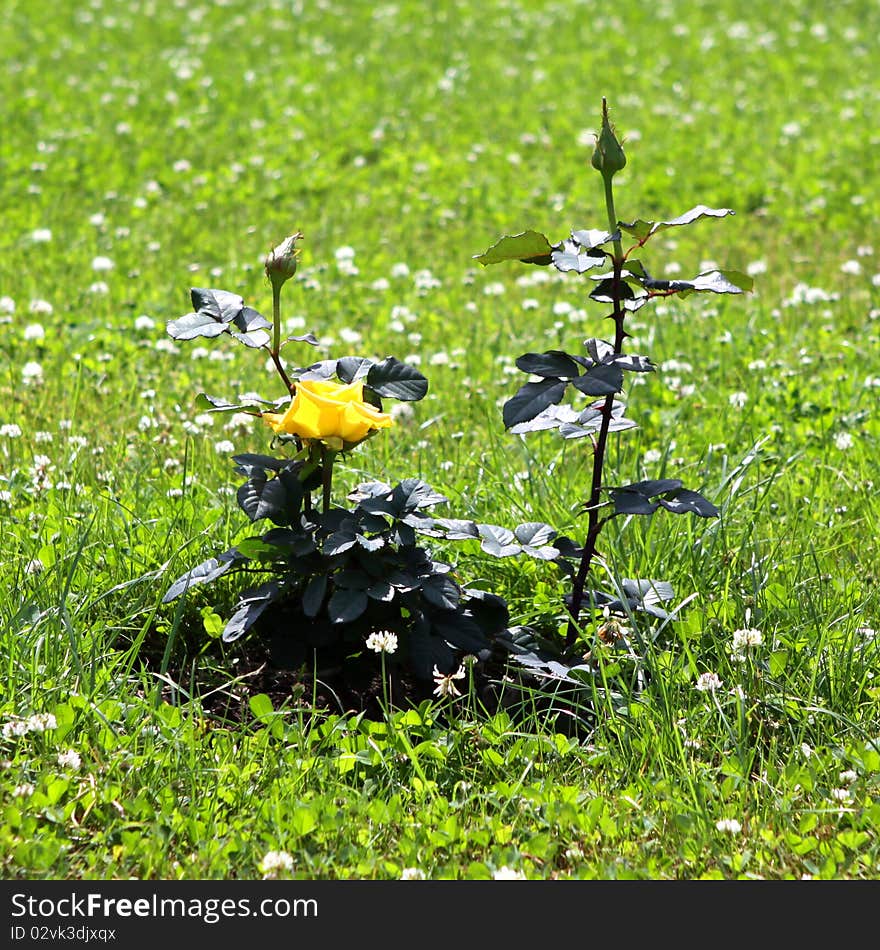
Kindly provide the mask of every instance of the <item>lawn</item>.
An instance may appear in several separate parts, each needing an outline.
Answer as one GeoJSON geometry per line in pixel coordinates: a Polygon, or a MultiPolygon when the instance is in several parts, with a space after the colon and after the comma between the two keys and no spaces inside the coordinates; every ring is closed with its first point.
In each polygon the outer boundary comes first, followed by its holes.
{"type": "MultiPolygon", "coordinates": [[[[827,16],[802,0],[664,0],[646,16],[642,4],[499,2],[175,2],[58,4],[50,18],[24,0],[8,0],[0,28],[0,208],[0,509],[4,546],[0,562],[0,858],[4,879],[792,878],[875,879],[880,871],[880,625],[877,479],[880,295],[880,88],[872,64],[880,11],[870,0],[841,0],[827,16]],[[619,221],[668,221],[699,205],[735,213],[662,230],[639,255],[658,279],[679,280],[727,268],[755,281],[750,293],[672,296],[628,315],[626,349],[652,360],[656,371],[627,374],[623,397],[636,427],[609,436],[604,485],[677,478],[717,507],[718,518],[669,513],[614,518],[604,529],[590,577],[612,588],[626,578],[669,582],[666,618],[642,612],[620,617],[628,637],[606,645],[600,616],[584,619],[578,634],[589,673],[573,682],[524,678],[519,666],[470,667],[452,695],[435,695],[433,678],[403,678],[411,703],[379,693],[360,706],[354,670],[381,674],[401,657],[356,646],[333,672],[260,654],[259,636],[221,640],[242,587],[224,576],[166,603],[165,592],[188,569],[255,535],[239,504],[233,454],[270,452],[270,428],[242,412],[209,412],[197,394],[279,400],[286,392],[266,352],[229,337],[176,339],[165,327],[193,309],[190,288],[226,289],[272,320],[266,253],[299,230],[301,256],[283,294],[283,333],[316,338],[285,347],[288,368],[349,356],[398,360],[429,381],[424,399],[386,403],[394,424],[336,459],[333,489],[338,500],[363,482],[420,479],[443,497],[436,516],[499,526],[541,523],[583,544],[592,469],[591,440],[506,430],[502,408],[529,378],[515,364],[523,353],[584,353],[584,340],[612,335],[607,306],[589,299],[590,277],[510,260],[484,267],[475,258],[503,237],[534,229],[553,241],[608,225],[601,176],[590,166],[605,96],[628,161],[613,183],[619,221]]],[[[507,628],[563,643],[569,580],[547,559],[491,556],[479,540],[436,538],[427,545],[464,591],[482,590],[505,600],[507,628]]]]}

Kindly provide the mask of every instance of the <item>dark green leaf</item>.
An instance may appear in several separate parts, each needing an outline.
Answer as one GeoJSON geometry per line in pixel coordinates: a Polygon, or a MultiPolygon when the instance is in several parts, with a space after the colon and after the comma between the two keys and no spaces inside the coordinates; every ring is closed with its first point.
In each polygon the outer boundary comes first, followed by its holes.
{"type": "Polygon", "coordinates": [[[176,580],[169,588],[163,598],[163,603],[167,603],[175,599],[191,587],[213,581],[231,569],[245,562],[247,558],[240,554],[236,548],[232,548],[215,558],[210,558],[196,566],[176,580]]]}
{"type": "Polygon", "coordinates": [[[347,384],[365,378],[374,364],[372,360],[361,357],[345,357],[337,360],[336,373],[340,381],[347,384]]]}
{"type": "Polygon", "coordinates": [[[381,537],[368,538],[360,534],[358,534],[356,539],[359,546],[369,552],[374,552],[385,546],[385,539],[381,537]]]}
{"type": "Polygon", "coordinates": [[[259,618],[262,613],[279,597],[282,589],[278,581],[270,581],[247,592],[240,598],[238,608],[225,626],[221,639],[226,643],[235,641],[248,631],[259,618]]]}
{"type": "Polygon", "coordinates": [[[623,387],[623,370],[615,363],[601,363],[594,366],[585,373],[572,381],[572,385],[587,396],[605,396],[620,392],[623,387]]]}
{"type": "Polygon", "coordinates": [[[655,371],[656,368],[650,359],[641,356],[626,354],[619,354],[613,357],[613,364],[626,371],[641,372],[648,372],[655,371]]]}
{"type": "Polygon", "coordinates": [[[478,623],[485,634],[493,636],[499,633],[507,627],[510,619],[510,614],[505,600],[498,595],[477,589],[469,589],[465,591],[467,609],[478,623]]]}
{"type": "Polygon", "coordinates": [[[556,269],[562,272],[572,272],[581,273],[604,264],[605,258],[604,254],[592,255],[578,244],[571,240],[565,240],[555,247],[551,254],[551,260],[556,269]]]}
{"type": "Polygon", "coordinates": [[[251,348],[256,348],[265,347],[270,341],[270,335],[264,330],[255,330],[248,333],[239,333],[234,331],[230,331],[230,335],[238,341],[251,348]]]}
{"type": "Polygon", "coordinates": [[[291,336],[285,338],[284,343],[297,342],[305,342],[313,346],[318,346],[320,341],[311,333],[306,333],[308,334],[291,336]]]}
{"type": "Polygon", "coordinates": [[[302,607],[303,613],[306,617],[313,618],[319,613],[326,593],[328,579],[326,573],[321,573],[315,575],[309,580],[304,589],[302,597],[302,607]]]}
{"type": "Polygon", "coordinates": [[[553,249],[548,240],[543,234],[532,230],[528,230],[515,235],[505,236],[483,253],[473,257],[484,266],[501,262],[515,260],[538,265],[546,265],[551,263],[551,253],[553,249]]]}
{"type": "Polygon", "coordinates": [[[382,602],[392,602],[396,594],[395,588],[387,581],[381,579],[369,587],[366,591],[369,598],[382,602]]]}
{"type": "Polygon", "coordinates": [[[278,471],[290,465],[290,460],[256,453],[242,453],[231,457],[236,466],[236,471],[245,475],[251,475],[267,471],[278,471]]]}
{"type": "Polygon", "coordinates": [[[718,517],[720,512],[714,505],[697,492],[682,488],[672,494],[660,499],[659,503],[670,512],[677,513],[692,513],[702,517],[718,517]]]}
{"type": "Polygon", "coordinates": [[[572,231],[571,239],[585,249],[597,249],[608,243],[620,238],[620,231],[612,233],[598,229],[589,229],[572,231]]]}
{"type": "Polygon", "coordinates": [[[216,320],[208,314],[200,313],[189,313],[177,319],[168,321],[166,325],[166,331],[173,338],[179,340],[190,340],[199,337],[214,338],[227,331],[227,325],[216,320]]]}
{"type": "Polygon", "coordinates": [[[477,526],[473,521],[458,519],[451,519],[439,518],[434,520],[434,526],[442,529],[443,535],[449,540],[462,540],[476,538],[480,537],[477,526]]]}
{"type": "Polygon", "coordinates": [[[589,296],[598,302],[613,303],[616,298],[624,301],[635,299],[635,294],[631,286],[625,280],[617,281],[611,278],[600,281],[589,296]],[[615,290],[617,294],[617,298],[615,297],[615,290]]]}
{"type": "Polygon", "coordinates": [[[703,205],[699,205],[677,217],[667,221],[655,222],[649,222],[640,219],[630,223],[618,222],[618,227],[623,231],[632,235],[641,243],[660,231],[670,227],[688,225],[704,216],[721,217],[734,214],[731,209],[713,209],[703,205]]]}
{"type": "Polygon", "coordinates": [[[519,357],[516,361],[516,366],[523,372],[543,377],[568,378],[575,377],[580,373],[579,364],[569,354],[558,350],[552,350],[541,353],[527,353],[519,357]]]}
{"type": "Polygon", "coordinates": [[[660,505],[639,492],[623,489],[613,489],[610,493],[613,501],[615,514],[630,515],[649,515],[654,513],[660,505]]]}
{"type": "Polygon", "coordinates": [[[236,294],[223,290],[217,290],[198,288],[191,288],[191,295],[192,304],[195,310],[225,324],[231,323],[243,308],[243,298],[236,294]]]}
{"type": "Polygon", "coordinates": [[[331,596],[327,608],[328,615],[334,624],[349,623],[355,620],[363,614],[368,604],[368,597],[364,591],[344,588],[337,588],[331,596]]]}
{"type": "Polygon", "coordinates": [[[516,434],[553,429],[558,429],[563,425],[575,422],[579,414],[569,406],[563,406],[551,405],[540,413],[533,419],[510,427],[510,433],[516,434]]]}
{"type": "Polygon", "coordinates": [[[518,555],[522,549],[520,544],[516,543],[514,533],[508,529],[501,526],[486,524],[478,524],[477,527],[482,539],[481,548],[487,553],[498,558],[518,555]]]}
{"type": "Polygon", "coordinates": [[[416,401],[422,399],[428,391],[428,380],[412,366],[390,356],[371,366],[366,377],[366,385],[379,396],[397,399],[403,401],[416,401]]]}
{"type": "Polygon", "coordinates": [[[435,574],[427,577],[421,582],[421,592],[427,602],[438,608],[452,610],[458,606],[460,598],[460,590],[453,580],[446,574],[439,575],[435,574]]]}
{"type": "Polygon", "coordinates": [[[477,621],[466,612],[451,610],[444,610],[430,615],[429,619],[432,627],[433,633],[447,641],[465,653],[475,655],[489,647],[490,643],[485,633],[477,621]]]}
{"type": "Polygon", "coordinates": [[[649,498],[664,493],[676,490],[682,487],[682,482],[677,479],[659,479],[657,480],[647,480],[631,484],[625,486],[621,486],[620,490],[635,491],[649,498]]]}
{"type": "Polygon", "coordinates": [[[397,512],[401,513],[409,513],[419,509],[433,506],[448,501],[446,497],[436,492],[426,483],[416,478],[408,478],[400,482],[392,491],[391,498],[397,512]]]}
{"type": "Polygon", "coordinates": [[[510,428],[515,425],[532,420],[549,406],[558,403],[563,397],[567,383],[552,377],[539,382],[527,383],[518,391],[516,395],[506,402],[503,408],[503,421],[506,428],[510,428]]]}
{"type": "Polygon", "coordinates": [[[240,412],[253,414],[256,420],[259,416],[258,410],[263,407],[279,409],[277,404],[264,400],[259,401],[263,406],[257,405],[256,401],[252,402],[231,404],[220,397],[212,396],[202,392],[198,394],[195,400],[196,407],[211,412],[223,413],[240,412]]]}
{"type": "Polygon", "coordinates": [[[237,315],[233,318],[232,322],[241,333],[251,333],[258,330],[264,330],[272,327],[272,323],[256,310],[249,307],[243,307],[237,315]]]}
{"type": "Polygon", "coordinates": [[[514,535],[517,541],[522,544],[540,547],[550,544],[556,536],[557,531],[548,524],[537,522],[530,522],[518,525],[514,531],[514,535]]]}
{"type": "Polygon", "coordinates": [[[238,489],[237,496],[238,504],[253,522],[268,518],[279,524],[287,524],[286,511],[288,503],[288,490],[280,478],[267,479],[264,475],[256,474],[250,478],[238,489]]]}
{"type": "Polygon", "coordinates": [[[353,547],[357,541],[357,536],[354,530],[348,529],[343,529],[332,534],[326,539],[323,545],[323,553],[328,556],[334,556],[343,553],[353,547]]]}

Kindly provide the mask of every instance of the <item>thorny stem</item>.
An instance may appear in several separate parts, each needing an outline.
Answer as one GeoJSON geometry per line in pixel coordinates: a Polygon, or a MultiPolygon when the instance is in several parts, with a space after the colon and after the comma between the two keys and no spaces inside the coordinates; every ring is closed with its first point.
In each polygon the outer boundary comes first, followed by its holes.
{"type": "MultiPolygon", "coordinates": [[[[569,610],[570,617],[567,629],[565,642],[566,648],[571,648],[577,640],[579,618],[583,605],[586,582],[596,550],[599,535],[607,519],[600,519],[602,477],[615,395],[611,394],[606,397],[602,410],[602,419],[598,435],[595,442],[590,496],[586,506],[588,517],[588,526],[581,559],[573,585],[569,610]]],[[[625,259],[619,235],[614,241],[613,270],[613,311],[611,315],[615,324],[614,353],[621,353],[626,334],[624,327],[625,313],[620,292],[622,267],[625,259]]],[[[614,205],[611,175],[604,176],[605,198],[610,233],[617,233],[617,220],[614,205]]]]}

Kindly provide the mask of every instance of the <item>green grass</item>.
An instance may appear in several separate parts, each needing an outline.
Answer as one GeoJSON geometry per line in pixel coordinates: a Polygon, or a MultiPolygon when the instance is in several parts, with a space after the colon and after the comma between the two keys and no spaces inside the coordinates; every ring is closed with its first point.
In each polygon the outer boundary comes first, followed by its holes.
{"type": "MultiPolygon", "coordinates": [[[[490,877],[510,867],[530,877],[878,877],[879,642],[864,631],[880,627],[877,480],[880,297],[877,176],[880,93],[868,77],[880,13],[868,0],[838,3],[827,18],[802,2],[665,2],[648,17],[634,1],[606,10],[575,3],[348,3],[62,4],[47,18],[12,0],[0,25],[0,207],[0,427],[0,471],[0,720],[52,712],[57,728],[0,739],[0,858],[5,878],[253,878],[266,851],[287,850],[296,877],[393,878],[414,867],[429,877],[490,877]],[[704,295],[635,314],[629,346],[660,366],[628,395],[637,428],[612,442],[608,484],[674,475],[721,507],[717,522],[661,515],[609,528],[599,547],[611,576],[661,577],[674,583],[680,617],[638,648],[648,687],[633,689],[624,657],[600,659],[621,695],[592,697],[600,715],[587,738],[568,739],[536,711],[522,719],[482,712],[471,698],[395,714],[392,724],[310,711],[308,694],[240,725],[219,726],[202,708],[206,690],[238,691],[234,648],[201,651],[199,601],[161,605],[168,582],[250,531],[235,503],[230,451],[265,451],[266,433],[198,417],[195,393],[282,395],[260,357],[231,343],[170,345],[163,323],[187,311],[191,285],[234,289],[265,314],[272,301],[261,267],[265,252],[297,228],[306,233],[300,273],[285,291],[285,314],[322,338],[320,354],[418,357],[432,388],[411,416],[353,453],[339,479],[422,477],[450,498],[449,515],[506,524],[540,519],[577,534],[590,471],[584,445],[537,433],[524,442],[503,432],[500,407],[523,379],[509,370],[521,352],[578,347],[607,330],[576,277],[534,281],[541,269],[504,264],[484,270],[471,259],[504,234],[535,227],[553,240],[605,222],[600,181],[588,161],[603,94],[626,144],[628,167],[614,182],[620,218],[666,219],[699,204],[736,209],[737,216],[665,232],[642,257],[659,274],[695,275],[706,260],[756,273],[756,292],[747,298],[704,295]],[[759,627],[764,641],[743,664],[730,657],[733,630],[759,627]],[[713,670],[724,683],[715,693],[694,689],[699,674],[713,670]],[[337,266],[337,249],[354,248],[355,274],[337,266]],[[68,748],[80,753],[79,767],[57,763],[68,748]]],[[[446,552],[463,578],[506,596],[515,623],[558,623],[561,586],[551,570],[458,545],[446,552]]],[[[225,617],[235,593],[218,587],[210,606],[225,617]]]]}

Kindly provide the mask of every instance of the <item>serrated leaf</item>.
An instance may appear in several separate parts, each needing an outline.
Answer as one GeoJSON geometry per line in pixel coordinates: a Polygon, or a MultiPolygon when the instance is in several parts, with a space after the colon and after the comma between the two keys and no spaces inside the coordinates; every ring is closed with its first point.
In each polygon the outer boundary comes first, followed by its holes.
{"type": "Polygon", "coordinates": [[[705,216],[720,217],[735,214],[732,209],[713,209],[703,205],[698,205],[678,217],[665,221],[658,222],[639,220],[629,223],[618,222],[618,227],[623,231],[633,236],[641,243],[660,231],[672,227],[688,225],[705,216]]]}
{"type": "Polygon", "coordinates": [[[708,291],[721,294],[737,294],[750,291],[754,284],[753,278],[736,271],[727,271],[713,270],[699,275],[691,281],[694,291],[708,291]]]}
{"type": "Polygon", "coordinates": [[[510,427],[511,434],[523,434],[528,432],[541,431],[552,429],[559,429],[562,425],[574,423],[578,417],[578,413],[570,406],[551,405],[531,420],[510,427]]]}
{"type": "Polygon", "coordinates": [[[175,340],[190,340],[199,337],[214,338],[226,332],[228,328],[226,324],[217,320],[208,314],[193,312],[166,323],[166,331],[175,340]]]}
{"type": "Polygon", "coordinates": [[[284,344],[292,342],[305,342],[313,346],[318,346],[320,341],[311,333],[306,333],[308,334],[289,336],[283,342],[284,344]]]}
{"type": "Polygon", "coordinates": [[[549,544],[555,538],[557,533],[555,529],[546,523],[536,522],[529,522],[518,525],[514,530],[514,537],[520,544],[538,547],[542,547],[549,544]]]}
{"type": "Polygon", "coordinates": [[[552,249],[551,261],[558,271],[582,273],[595,267],[602,266],[605,262],[604,254],[598,256],[592,255],[578,244],[571,240],[565,240],[552,249]]]}
{"type": "Polygon", "coordinates": [[[356,538],[357,544],[365,550],[369,552],[375,552],[385,546],[385,539],[380,536],[373,538],[368,538],[359,533],[356,538]]]}
{"type": "Polygon", "coordinates": [[[264,471],[278,471],[285,468],[291,464],[290,460],[256,453],[240,453],[230,458],[236,465],[236,469],[240,474],[251,475],[264,471]]]}
{"type": "Polygon", "coordinates": [[[241,333],[234,331],[230,331],[230,335],[239,342],[251,348],[259,348],[267,346],[270,341],[270,336],[265,330],[260,329],[247,333],[241,333]]]}
{"type": "Polygon", "coordinates": [[[672,513],[692,513],[704,518],[719,517],[720,513],[716,506],[703,497],[700,493],[682,488],[670,495],[659,500],[660,504],[672,513]]]}
{"type": "Polygon", "coordinates": [[[521,545],[516,542],[514,533],[508,529],[500,526],[488,524],[478,524],[477,527],[481,537],[481,548],[487,553],[498,558],[513,556],[521,553],[521,545]]]}
{"type": "Polygon", "coordinates": [[[585,249],[597,249],[608,243],[620,238],[620,232],[609,233],[600,229],[587,229],[585,230],[576,230],[571,232],[571,239],[585,249]]]}
{"type": "Polygon", "coordinates": [[[462,519],[454,519],[438,518],[433,520],[435,528],[441,529],[444,537],[449,540],[458,540],[475,539],[479,537],[477,526],[474,522],[462,519]]]}
{"type": "Polygon", "coordinates": [[[541,353],[527,353],[520,356],[516,361],[516,365],[521,371],[542,377],[568,378],[577,376],[580,371],[579,365],[573,357],[563,351],[552,350],[541,353]]]}
{"type": "Polygon", "coordinates": [[[590,298],[599,302],[612,303],[617,299],[624,301],[630,301],[634,300],[636,295],[629,283],[625,280],[616,281],[612,278],[606,279],[600,281],[590,294],[590,298]],[[615,297],[615,289],[617,292],[617,297],[615,297]]]}
{"type": "Polygon", "coordinates": [[[453,580],[446,574],[433,574],[424,579],[421,584],[421,592],[426,601],[436,607],[447,610],[453,610],[458,606],[460,599],[460,590],[453,580]]]}
{"type": "Polygon", "coordinates": [[[337,359],[317,361],[304,369],[296,371],[294,375],[297,379],[308,380],[319,380],[323,381],[331,379],[336,375],[337,359]]]}
{"type": "Polygon", "coordinates": [[[502,262],[515,260],[538,265],[547,265],[551,263],[552,246],[544,235],[531,229],[518,234],[505,236],[481,254],[472,256],[484,266],[502,262]]]}
{"type": "Polygon", "coordinates": [[[340,381],[346,384],[366,378],[374,364],[372,360],[362,357],[345,357],[338,360],[336,366],[336,374],[340,381]]]}
{"type": "Polygon", "coordinates": [[[532,420],[549,406],[557,403],[563,398],[567,383],[558,379],[550,378],[539,382],[527,383],[520,388],[516,395],[506,402],[503,408],[503,421],[506,428],[532,420]]]}
{"type": "Polygon", "coordinates": [[[244,483],[237,491],[238,504],[253,522],[266,518],[271,519],[277,523],[285,523],[276,521],[286,510],[288,499],[288,495],[285,484],[278,478],[267,479],[265,475],[255,474],[244,483]]]}
{"type": "Polygon", "coordinates": [[[225,324],[231,323],[242,310],[244,306],[242,297],[229,291],[200,288],[191,288],[191,300],[195,310],[225,324]]]}
{"type": "Polygon", "coordinates": [[[416,401],[422,399],[428,391],[428,380],[412,366],[390,356],[370,368],[365,381],[367,386],[380,397],[394,398],[403,401],[416,401]]]}
{"type": "Polygon", "coordinates": [[[319,613],[326,593],[328,578],[325,573],[319,573],[310,578],[303,591],[301,604],[303,613],[306,617],[313,618],[319,613]]]}
{"type": "Polygon", "coordinates": [[[357,535],[352,529],[344,529],[333,533],[324,541],[323,548],[323,553],[327,556],[334,556],[343,553],[353,547],[357,541],[357,535]]]}
{"type": "Polygon", "coordinates": [[[629,598],[637,600],[643,604],[650,604],[670,601],[674,596],[674,589],[672,584],[666,581],[650,579],[636,579],[624,578],[621,582],[621,588],[624,594],[629,598]]]}
{"type": "Polygon", "coordinates": [[[333,624],[349,623],[359,618],[367,608],[368,598],[364,591],[344,588],[337,588],[331,596],[327,606],[327,612],[333,624]]]}
{"type": "Polygon", "coordinates": [[[452,644],[459,649],[468,654],[477,654],[491,645],[479,623],[465,611],[445,610],[429,616],[433,633],[452,644]]]}
{"type": "Polygon", "coordinates": [[[610,395],[620,392],[623,387],[623,371],[616,363],[601,363],[594,366],[572,381],[572,385],[585,395],[592,396],[603,396],[610,395]]]}
{"type": "Polygon", "coordinates": [[[396,594],[396,590],[388,581],[382,580],[376,582],[366,590],[367,596],[371,599],[383,602],[392,602],[396,594]]]}
{"type": "Polygon", "coordinates": [[[447,502],[447,497],[437,492],[428,484],[417,478],[409,478],[403,480],[395,486],[391,494],[391,502],[395,507],[395,511],[401,514],[414,512],[414,511],[447,502]]]}
{"type": "Polygon", "coordinates": [[[664,493],[673,491],[682,487],[682,482],[677,479],[659,479],[655,480],[646,480],[624,486],[620,486],[619,490],[635,491],[649,498],[664,493]]]}
{"type": "Polygon", "coordinates": [[[641,356],[629,354],[618,354],[613,359],[613,363],[624,371],[641,372],[652,372],[656,370],[655,366],[649,358],[641,356]]]}
{"type": "Polygon", "coordinates": [[[233,319],[232,322],[241,333],[251,333],[255,331],[268,329],[272,327],[272,323],[256,310],[250,307],[244,306],[240,311],[233,319]]]}
{"type": "Polygon", "coordinates": [[[278,581],[270,581],[249,591],[240,599],[238,608],[227,623],[222,635],[222,640],[228,643],[237,640],[249,630],[262,614],[279,596],[281,592],[281,587],[278,581]]]}
{"type": "Polygon", "coordinates": [[[208,583],[221,576],[231,569],[247,560],[236,548],[232,548],[215,558],[210,558],[191,569],[175,581],[166,592],[162,602],[167,603],[175,599],[193,586],[208,583]]]}
{"type": "Polygon", "coordinates": [[[612,489],[610,493],[613,501],[615,514],[628,515],[652,515],[658,508],[660,504],[652,501],[646,496],[638,492],[624,489],[612,489]]]}

